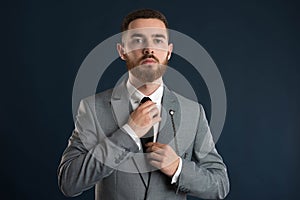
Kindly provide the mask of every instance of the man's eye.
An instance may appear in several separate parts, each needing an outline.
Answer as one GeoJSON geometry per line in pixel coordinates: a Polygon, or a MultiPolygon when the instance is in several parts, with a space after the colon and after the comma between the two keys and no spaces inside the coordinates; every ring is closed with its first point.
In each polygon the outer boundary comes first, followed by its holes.
{"type": "Polygon", "coordinates": [[[154,42],[157,44],[162,44],[164,41],[161,39],[154,39],[154,42]]]}
{"type": "Polygon", "coordinates": [[[138,39],[134,39],[133,42],[134,43],[143,43],[143,39],[137,38],[138,39]]]}

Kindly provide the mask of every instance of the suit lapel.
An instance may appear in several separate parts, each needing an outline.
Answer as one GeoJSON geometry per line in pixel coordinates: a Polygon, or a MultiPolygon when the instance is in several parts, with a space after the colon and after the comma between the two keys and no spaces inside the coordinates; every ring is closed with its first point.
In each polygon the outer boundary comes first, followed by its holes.
{"type": "Polygon", "coordinates": [[[128,92],[125,85],[126,83],[124,80],[121,84],[114,88],[112,95],[111,102],[114,115],[115,119],[116,120],[119,127],[122,127],[127,122],[129,114],[130,114],[128,92]]]}
{"type": "Polygon", "coordinates": [[[157,141],[164,144],[168,144],[175,150],[178,155],[182,157],[188,147],[193,143],[194,139],[197,129],[197,123],[200,111],[197,103],[186,99],[183,97],[171,91],[166,87],[165,88],[162,103],[162,120],[160,124],[160,128],[158,137],[157,141]],[[173,117],[174,123],[172,123],[172,118],[170,113],[171,109],[174,112],[173,117]],[[175,126],[176,136],[176,141],[174,138],[174,132],[173,125],[175,126]]]}
{"type": "Polygon", "coordinates": [[[157,142],[165,144],[169,144],[175,151],[176,149],[175,144],[173,138],[174,140],[174,133],[173,124],[177,130],[178,126],[179,128],[181,112],[179,103],[176,96],[165,86],[164,91],[164,93],[162,101],[162,107],[161,111],[162,113],[162,119],[160,125],[158,137],[157,142]],[[171,118],[170,110],[174,112],[173,119],[174,119],[174,125],[171,118]]]}

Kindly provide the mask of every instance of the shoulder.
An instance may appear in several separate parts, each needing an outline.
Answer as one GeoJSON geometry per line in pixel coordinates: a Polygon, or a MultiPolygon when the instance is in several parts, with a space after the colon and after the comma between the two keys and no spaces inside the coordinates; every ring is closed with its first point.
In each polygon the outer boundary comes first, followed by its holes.
{"type": "Polygon", "coordinates": [[[82,103],[85,103],[91,105],[103,105],[109,103],[111,99],[112,95],[113,89],[110,89],[103,91],[94,95],[92,95],[83,99],[82,98],[82,103]]]}
{"type": "Polygon", "coordinates": [[[171,91],[178,101],[179,104],[181,108],[195,112],[199,112],[204,109],[203,108],[201,104],[196,101],[190,99],[175,92],[176,91],[171,91]]]}
{"type": "Polygon", "coordinates": [[[199,104],[199,103],[184,96],[181,96],[183,95],[177,93],[173,91],[174,95],[177,97],[178,101],[179,101],[187,105],[192,106],[198,106],[202,104],[199,104]]]}

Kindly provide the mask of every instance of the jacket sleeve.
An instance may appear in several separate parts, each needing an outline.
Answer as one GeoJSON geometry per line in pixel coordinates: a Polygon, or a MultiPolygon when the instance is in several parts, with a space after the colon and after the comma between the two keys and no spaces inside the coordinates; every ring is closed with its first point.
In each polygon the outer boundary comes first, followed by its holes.
{"type": "Polygon", "coordinates": [[[80,103],[73,133],[69,140],[68,146],[63,153],[58,170],[58,181],[59,187],[66,196],[76,196],[80,194],[84,191],[94,186],[97,182],[110,175],[114,170],[117,167],[136,152],[138,151],[138,147],[134,141],[121,128],[109,134],[105,135],[97,123],[97,119],[96,115],[88,101],[83,100],[80,103]]]}
{"type": "Polygon", "coordinates": [[[226,167],[221,157],[218,153],[215,147],[213,140],[205,114],[204,110],[202,106],[200,106],[200,117],[198,123],[198,127],[197,132],[194,143],[191,159],[183,159],[182,171],[176,184],[177,190],[188,194],[194,196],[205,199],[224,199],[229,192],[229,180],[226,167]]]}

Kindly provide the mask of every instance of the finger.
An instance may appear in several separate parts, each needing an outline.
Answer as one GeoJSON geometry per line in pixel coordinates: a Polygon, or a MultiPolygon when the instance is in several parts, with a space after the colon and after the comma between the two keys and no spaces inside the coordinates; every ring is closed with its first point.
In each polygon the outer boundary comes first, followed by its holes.
{"type": "Polygon", "coordinates": [[[149,160],[149,164],[153,166],[153,167],[160,168],[161,163],[158,161],[153,160],[149,160]]]}
{"type": "Polygon", "coordinates": [[[159,108],[158,110],[157,106],[153,107],[149,110],[149,112],[150,116],[153,118],[157,117],[158,115],[159,117],[159,108]]]}
{"type": "Polygon", "coordinates": [[[154,152],[158,154],[162,154],[163,153],[163,149],[159,147],[155,146],[149,146],[146,150],[147,154],[148,153],[154,152]]]}
{"type": "Polygon", "coordinates": [[[145,144],[145,146],[150,148],[151,146],[151,148],[156,150],[161,149],[166,145],[156,142],[147,142],[149,143],[145,144]]]}
{"type": "Polygon", "coordinates": [[[154,144],[156,143],[153,142],[149,142],[144,145],[147,147],[149,147],[153,145],[154,144]]]}
{"type": "Polygon", "coordinates": [[[148,109],[148,111],[153,110],[151,109],[157,108],[157,107],[156,103],[151,101],[147,101],[146,103],[140,105],[139,108],[142,109],[148,109]]]}
{"type": "Polygon", "coordinates": [[[159,111],[156,105],[157,104],[152,104],[145,107],[139,108],[136,110],[141,113],[143,115],[147,115],[151,118],[152,118],[157,115],[159,115],[159,111]]]}
{"type": "Polygon", "coordinates": [[[161,121],[162,118],[159,116],[155,116],[157,117],[152,118],[152,126],[157,123],[161,121]]]}
{"type": "Polygon", "coordinates": [[[157,104],[152,101],[147,101],[144,103],[139,105],[138,108],[142,109],[146,108],[150,106],[156,105],[157,104]]]}
{"type": "Polygon", "coordinates": [[[161,155],[154,152],[147,154],[147,159],[150,160],[154,160],[160,162],[162,162],[163,158],[161,155]]]}
{"type": "Polygon", "coordinates": [[[144,113],[149,114],[150,117],[153,118],[157,116],[159,116],[160,111],[159,110],[156,105],[152,105],[154,106],[150,106],[148,107],[143,109],[144,113]]]}
{"type": "Polygon", "coordinates": [[[151,146],[155,146],[160,148],[164,148],[166,145],[167,144],[163,144],[158,142],[153,142],[152,141],[151,146]]]}

